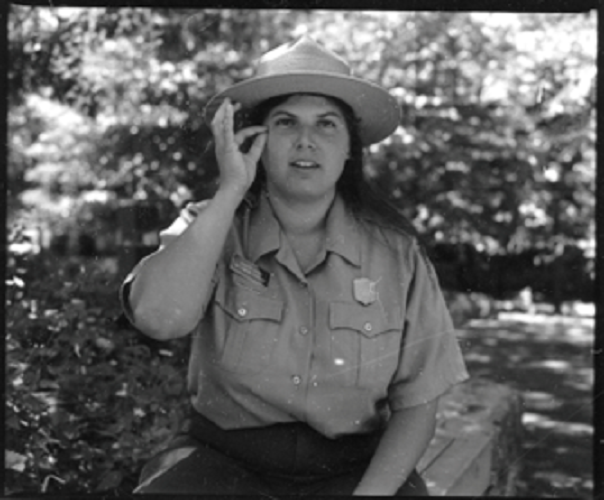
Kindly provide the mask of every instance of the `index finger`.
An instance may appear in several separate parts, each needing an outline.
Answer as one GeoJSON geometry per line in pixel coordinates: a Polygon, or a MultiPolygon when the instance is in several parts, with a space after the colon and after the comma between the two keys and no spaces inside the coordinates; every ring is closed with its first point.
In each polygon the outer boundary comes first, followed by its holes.
{"type": "Polygon", "coordinates": [[[212,123],[212,127],[215,138],[216,144],[221,147],[228,149],[232,148],[235,144],[234,131],[233,106],[228,98],[226,98],[221,105],[216,114],[212,123]]]}

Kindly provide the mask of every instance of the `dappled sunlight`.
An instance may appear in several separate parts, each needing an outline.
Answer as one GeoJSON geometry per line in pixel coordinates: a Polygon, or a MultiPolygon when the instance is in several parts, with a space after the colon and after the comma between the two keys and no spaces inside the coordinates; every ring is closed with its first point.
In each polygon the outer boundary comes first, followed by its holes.
{"type": "Polygon", "coordinates": [[[541,368],[552,371],[558,373],[564,373],[569,372],[573,369],[569,362],[563,360],[550,359],[546,360],[534,361],[528,363],[525,368],[541,368]]]}
{"type": "Polygon", "coordinates": [[[579,342],[587,344],[593,344],[593,325],[589,328],[579,326],[566,328],[564,333],[567,337],[575,342],[579,342]]]}
{"type": "Polygon", "coordinates": [[[494,332],[494,336],[498,339],[506,340],[510,341],[523,340],[526,338],[526,334],[523,332],[517,332],[510,330],[502,329],[494,332]]]}
{"type": "Polygon", "coordinates": [[[498,319],[494,318],[473,318],[468,321],[468,327],[473,328],[480,328],[487,329],[491,328],[494,329],[499,327],[500,323],[498,319]]]}
{"type": "Polygon", "coordinates": [[[493,337],[485,337],[482,342],[486,345],[491,346],[496,346],[498,342],[498,339],[493,337]]]}
{"type": "Polygon", "coordinates": [[[468,352],[464,357],[467,363],[469,361],[473,362],[482,363],[487,363],[491,360],[490,356],[483,354],[475,352],[468,352]]]}
{"type": "Polygon", "coordinates": [[[583,480],[582,478],[569,476],[568,474],[563,471],[543,471],[535,473],[535,478],[546,482],[555,488],[574,489],[578,487],[589,488],[593,488],[593,482],[583,480]]]}
{"type": "Polygon", "coordinates": [[[539,314],[529,314],[522,312],[500,312],[498,315],[498,321],[506,321],[519,322],[523,324],[535,324],[550,325],[555,324],[559,325],[572,326],[574,325],[594,328],[595,321],[594,317],[584,317],[573,315],[539,314]]]}
{"type": "Polygon", "coordinates": [[[538,391],[527,391],[522,394],[525,411],[528,409],[536,411],[553,410],[561,407],[563,403],[557,400],[552,394],[538,391]]]}
{"type": "Polygon", "coordinates": [[[574,381],[570,380],[565,382],[565,384],[568,388],[576,390],[581,391],[587,392],[592,390],[593,384],[593,377],[591,377],[591,381],[574,381]]]}
{"type": "Polygon", "coordinates": [[[593,368],[579,368],[568,374],[568,379],[564,381],[566,385],[577,390],[586,391],[591,391],[593,387],[594,379],[594,372],[593,368]]]}
{"type": "Polygon", "coordinates": [[[513,353],[508,356],[509,363],[512,364],[517,364],[523,362],[529,355],[526,351],[526,349],[524,349],[520,348],[518,353],[513,353]]]}
{"type": "Polygon", "coordinates": [[[551,431],[553,433],[576,437],[583,437],[587,436],[591,437],[593,434],[593,426],[585,423],[560,421],[553,420],[536,413],[524,412],[522,419],[523,424],[527,430],[535,430],[535,429],[551,431]]]}
{"type": "Polygon", "coordinates": [[[592,437],[589,433],[582,435],[570,433],[562,433],[550,428],[529,428],[525,429],[529,438],[524,446],[525,452],[523,457],[524,469],[521,479],[525,496],[532,498],[545,496],[583,498],[592,498],[591,493],[593,486],[593,481],[591,459],[592,453],[590,444],[592,437]]]}
{"type": "Polygon", "coordinates": [[[518,313],[515,320],[487,320],[479,319],[470,321],[465,329],[458,330],[458,335],[462,338],[472,337],[488,345],[494,345],[496,339],[510,341],[528,341],[538,343],[571,343],[578,346],[588,346],[593,345],[594,337],[594,319],[578,318],[565,318],[558,316],[552,317],[524,314],[526,323],[520,321],[520,313],[518,313]],[[477,336],[472,332],[480,329],[481,335],[477,336]]]}
{"type": "Polygon", "coordinates": [[[514,387],[521,392],[523,412],[523,471],[519,480],[522,496],[536,497],[557,496],[589,498],[589,491],[593,487],[591,465],[593,431],[593,341],[594,335],[593,318],[567,317],[505,312],[499,319],[481,319],[470,321],[458,334],[468,369],[472,377],[483,376],[514,387]]]}

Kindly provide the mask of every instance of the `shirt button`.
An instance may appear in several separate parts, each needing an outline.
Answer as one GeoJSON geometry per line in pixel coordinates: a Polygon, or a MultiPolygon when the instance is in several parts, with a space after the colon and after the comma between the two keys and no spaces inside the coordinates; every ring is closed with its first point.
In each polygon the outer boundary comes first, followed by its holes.
{"type": "Polygon", "coordinates": [[[240,307],[237,312],[240,317],[245,317],[247,314],[247,309],[243,307],[240,307]]]}
{"type": "Polygon", "coordinates": [[[303,326],[304,327],[300,327],[299,332],[302,335],[307,335],[309,331],[308,328],[303,326]]]}
{"type": "Polygon", "coordinates": [[[299,385],[302,381],[301,377],[297,375],[293,376],[292,377],[292,381],[295,385],[299,385]]]}
{"type": "Polygon", "coordinates": [[[370,322],[366,322],[364,325],[364,330],[368,332],[371,332],[372,330],[372,324],[370,322]]]}

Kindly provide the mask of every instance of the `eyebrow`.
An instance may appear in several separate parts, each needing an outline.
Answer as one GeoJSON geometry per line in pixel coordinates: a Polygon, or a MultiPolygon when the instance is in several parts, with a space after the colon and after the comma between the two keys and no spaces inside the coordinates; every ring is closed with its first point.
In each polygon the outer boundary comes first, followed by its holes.
{"type": "MultiPolygon", "coordinates": [[[[341,113],[334,111],[329,110],[316,116],[319,118],[335,117],[343,121],[345,120],[341,113]]],[[[269,118],[277,116],[281,114],[285,115],[289,117],[297,118],[299,116],[294,113],[292,113],[286,110],[277,110],[270,113],[269,118]]]]}

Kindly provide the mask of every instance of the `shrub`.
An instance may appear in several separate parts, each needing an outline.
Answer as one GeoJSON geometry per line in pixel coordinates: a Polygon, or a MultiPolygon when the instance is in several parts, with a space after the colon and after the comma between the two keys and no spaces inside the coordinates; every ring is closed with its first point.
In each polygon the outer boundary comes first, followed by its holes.
{"type": "Polygon", "coordinates": [[[6,288],[6,387],[5,494],[30,493],[56,493],[129,492],[136,484],[138,472],[145,460],[159,449],[177,431],[186,410],[185,379],[187,340],[161,344],[148,340],[129,326],[116,321],[120,314],[118,295],[119,281],[117,277],[104,270],[97,259],[8,255],[6,288]]]}

